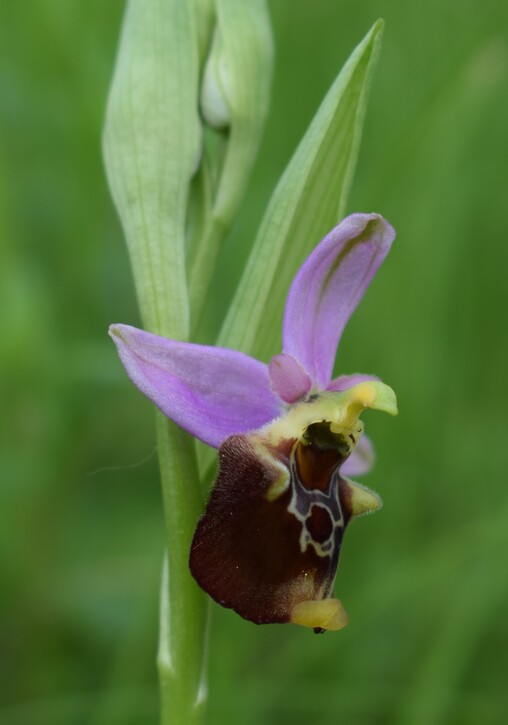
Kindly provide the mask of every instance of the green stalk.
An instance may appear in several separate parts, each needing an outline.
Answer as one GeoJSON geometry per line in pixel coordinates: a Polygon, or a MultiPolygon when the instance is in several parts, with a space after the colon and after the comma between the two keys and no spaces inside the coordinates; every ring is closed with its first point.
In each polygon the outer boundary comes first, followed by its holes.
{"type": "Polygon", "coordinates": [[[192,311],[194,329],[198,326],[205,306],[208,292],[213,274],[216,261],[220,248],[228,229],[228,224],[217,220],[212,217],[209,222],[197,251],[191,271],[189,284],[190,302],[190,307],[192,311]]]}
{"type": "Polygon", "coordinates": [[[209,608],[206,599],[191,576],[188,565],[189,550],[195,525],[202,508],[202,502],[197,484],[199,479],[193,441],[189,436],[161,414],[157,412],[157,436],[166,530],[167,553],[164,564],[161,589],[160,634],[158,664],[161,698],[161,725],[196,725],[202,721],[206,696],[206,646],[209,608]]]}
{"type": "MultiPolygon", "coordinates": [[[[181,340],[188,340],[190,316],[186,271],[185,232],[186,213],[191,184],[201,152],[202,128],[198,108],[200,80],[200,45],[207,45],[212,15],[208,2],[183,2],[179,0],[131,0],[127,5],[113,81],[109,96],[104,136],[104,152],[109,184],[125,232],[144,327],[154,333],[181,340]]],[[[190,576],[188,558],[193,531],[202,509],[202,503],[193,439],[161,415],[157,413],[157,434],[166,530],[167,559],[162,586],[161,630],[158,661],[161,691],[161,721],[163,725],[193,725],[202,719],[204,696],[204,657],[207,622],[207,606],[205,596],[190,576]]]]}

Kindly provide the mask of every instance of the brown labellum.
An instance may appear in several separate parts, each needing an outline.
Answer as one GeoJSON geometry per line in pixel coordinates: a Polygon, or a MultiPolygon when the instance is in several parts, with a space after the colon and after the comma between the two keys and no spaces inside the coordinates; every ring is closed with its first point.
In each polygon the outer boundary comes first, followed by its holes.
{"type": "Polygon", "coordinates": [[[329,423],[317,423],[308,427],[301,439],[286,439],[274,447],[255,434],[231,436],[219,450],[219,472],[205,512],[197,527],[191,548],[190,561],[191,572],[203,589],[219,603],[256,624],[290,622],[296,606],[310,604],[329,598],[332,590],[344,531],[352,515],[358,513],[353,506],[355,484],[351,484],[340,477],[339,468],[349,453],[350,446],[343,436],[331,433],[329,423]]]}

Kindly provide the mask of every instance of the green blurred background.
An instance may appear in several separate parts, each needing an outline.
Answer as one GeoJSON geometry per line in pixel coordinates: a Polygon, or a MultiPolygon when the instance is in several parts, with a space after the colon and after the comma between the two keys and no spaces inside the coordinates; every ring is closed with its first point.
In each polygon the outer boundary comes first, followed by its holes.
{"type": "MultiPolygon", "coordinates": [[[[214,605],[210,653],[209,723],[261,724],[486,725],[508,721],[508,494],[506,488],[507,249],[508,5],[492,0],[430,1],[374,0],[273,0],[271,7],[277,51],[272,108],[260,158],[237,223],[222,256],[205,337],[211,338],[223,315],[271,190],[341,64],[379,15],[387,20],[383,49],[372,89],[360,158],[349,211],[381,211],[399,231],[393,251],[346,332],[338,361],[340,372],[375,371],[399,393],[400,418],[371,415],[366,422],[380,454],[377,466],[366,482],[384,496],[384,511],[351,527],[346,538],[336,590],[351,615],[345,631],[320,637],[289,625],[259,628],[214,605]]],[[[151,406],[127,381],[105,332],[110,321],[139,324],[126,250],[106,186],[100,152],[101,127],[123,6],[121,1],[26,0],[0,3],[0,356],[2,395],[2,442],[0,464],[0,722],[4,725],[138,725],[158,722],[156,675],[157,607],[163,528],[151,406]]]]}

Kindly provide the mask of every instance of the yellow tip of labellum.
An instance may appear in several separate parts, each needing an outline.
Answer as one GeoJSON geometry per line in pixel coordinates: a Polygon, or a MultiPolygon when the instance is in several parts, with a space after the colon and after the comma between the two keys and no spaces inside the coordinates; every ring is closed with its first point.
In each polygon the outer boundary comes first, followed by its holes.
{"type": "Polygon", "coordinates": [[[297,624],[305,627],[336,631],[341,629],[347,625],[348,621],[348,616],[340,601],[336,599],[330,598],[322,600],[312,600],[300,602],[293,607],[291,614],[291,623],[297,624]]]}

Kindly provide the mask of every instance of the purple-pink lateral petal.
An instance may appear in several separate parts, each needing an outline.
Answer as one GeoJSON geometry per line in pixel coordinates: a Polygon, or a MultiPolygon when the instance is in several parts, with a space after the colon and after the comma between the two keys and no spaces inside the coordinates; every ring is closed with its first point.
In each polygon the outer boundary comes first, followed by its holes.
{"type": "Polygon", "coordinates": [[[393,228],[378,214],[354,214],[346,218],[325,237],[309,256],[298,272],[291,286],[286,303],[283,331],[283,350],[297,359],[319,387],[326,388],[330,382],[337,348],[344,327],[366,290],[378,268],[388,252],[395,235],[393,228]]]}
{"type": "Polygon", "coordinates": [[[341,467],[340,471],[343,476],[359,476],[368,473],[374,463],[375,457],[374,447],[370,439],[364,433],[352,453],[341,467]]]}
{"type": "Polygon", "coordinates": [[[312,386],[312,381],[308,374],[296,359],[287,354],[283,353],[278,355],[273,356],[269,365],[269,375],[273,390],[284,402],[291,404],[303,398],[310,390],[312,386]]]}
{"type": "Polygon", "coordinates": [[[327,387],[327,390],[342,392],[362,382],[380,380],[377,376],[362,374],[355,374],[351,375],[342,375],[331,381],[327,387]]]}
{"type": "Polygon", "coordinates": [[[280,414],[280,402],[272,391],[266,365],[240,352],[223,348],[174,341],[125,325],[118,324],[110,326],[110,334],[116,344],[120,358],[131,381],[168,417],[197,438],[214,447],[219,447],[228,436],[259,428],[280,414]]]}

